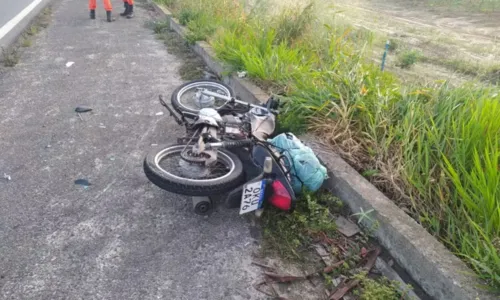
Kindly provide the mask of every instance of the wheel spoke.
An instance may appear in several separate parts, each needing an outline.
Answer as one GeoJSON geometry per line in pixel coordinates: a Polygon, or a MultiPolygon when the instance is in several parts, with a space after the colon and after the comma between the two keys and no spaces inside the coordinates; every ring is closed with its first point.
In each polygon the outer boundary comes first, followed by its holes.
{"type": "Polygon", "coordinates": [[[210,82],[196,82],[188,85],[177,94],[177,99],[179,104],[189,109],[196,110],[206,107],[219,107],[223,105],[226,101],[216,98],[212,105],[210,97],[204,96],[197,96],[197,92],[202,89],[217,93],[226,96],[231,96],[229,90],[223,86],[219,84],[210,82]],[[207,103],[204,106],[203,103],[207,103]]]}
{"type": "Polygon", "coordinates": [[[218,154],[217,161],[208,166],[200,159],[200,156],[196,157],[191,161],[186,160],[186,157],[181,156],[182,148],[179,147],[176,151],[166,154],[158,161],[158,165],[162,170],[175,176],[192,180],[199,180],[201,181],[219,178],[225,176],[231,172],[231,162],[220,158],[218,154]]]}

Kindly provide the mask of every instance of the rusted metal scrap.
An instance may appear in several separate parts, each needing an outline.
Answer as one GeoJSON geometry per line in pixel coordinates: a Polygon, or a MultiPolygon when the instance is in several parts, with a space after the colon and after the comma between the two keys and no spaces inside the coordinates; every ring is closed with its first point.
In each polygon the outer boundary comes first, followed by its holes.
{"type": "Polygon", "coordinates": [[[344,264],[344,260],[337,262],[334,264],[326,267],[322,269],[311,273],[304,276],[297,276],[285,274],[278,274],[271,272],[264,272],[264,276],[265,275],[269,278],[275,282],[284,283],[288,283],[300,280],[304,280],[309,279],[312,277],[321,273],[330,273],[335,269],[344,264]]]}
{"type": "Polygon", "coordinates": [[[270,281],[266,279],[266,280],[263,281],[255,285],[254,286],[255,289],[260,292],[277,300],[288,300],[288,299],[279,295],[276,291],[272,284],[273,282],[270,281]],[[267,285],[271,290],[271,292],[267,292],[267,291],[261,289],[261,288],[263,285],[267,285]]]}
{"type": "MultiPolygon", "coordinates": [[[[339,300],[343,298],[349,291],[360,283],[360,280],[354,279],[342,283],[329,297],[329,300],[339,300]]],[[[371,250],[367,252],[363,260],[364,264],[361,268],[368,272],[372,269],[375,264],[377,258],[380,254],[381,250],[378,246],[377,248],[371,250]]]]}
{"type": "Polygon", "coordinates": [[[355,280],[351,280],[341,283],[334,293],[329,296],[329,300],[339,300],[343,298],[351,289],[358,285],[360,281],[356,279],[355,280]]]}
{"type": "Polygon", "coordinates": [[[262,268],[264,268],[270,271],[275,271],[275,268],[267,265],[263,263],[255,261],[252,261],[252,264],[258,266],[262,268]]]}
{"type": "MultiPolygon", "coordinates": [[[[253,286],[258,291],[276,299],[281,300],[287,300],[279,295],[278,294],[272,285],[274,283],[289,283],[301,280],[308,280],[314,276],[318,275],[322,273],[330,273],[334,270],[340,266],[344,264],[345,260],[342,260],[315,272],[308,274],[304,276],[297,276],[285,274],[278,274],[274,272],[266,272],[262,273],[266,276],[266,280],[265,280],[253,286]],[[270,288],[271,292],[266,291],[261,288],[266,285],[270,288]]],[[[273,269],[273,268],[260,263],[252,262],[256,265],[266,269],[273,269]]]]}
{"type": "MultiPolygon", "coordinates": [[[[324,273],[330,273],[337,268],[344,264],[346,262],[343,260],[340,261],[335,263],[329,266],[325,267],[322,271],[324,273]]],[[[318,273],[320,272],[316,272],[316,274],[318,273]]]]}

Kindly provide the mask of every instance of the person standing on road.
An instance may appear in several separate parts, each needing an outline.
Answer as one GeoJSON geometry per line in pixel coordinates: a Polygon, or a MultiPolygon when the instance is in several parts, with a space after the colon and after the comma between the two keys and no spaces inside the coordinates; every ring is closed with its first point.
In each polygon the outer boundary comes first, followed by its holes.
{"type": "MultiPolygon", "coordinates": [[[[106,11],[107,19],[108,23],[109,22],[115,21],[114,20],[111,15],[112,11],[112,7],[111,2],[110,0],[103,0],[104,7],[106,11]]],[[[91,19],[95,19],[95,11],[97,6],[96,1],[97,0],[89,0],[90,17],[91,19]]]]}
{"type": "Polygon", "coordinates": [[[135,0],[123,0],[125,9],[126,10],[122,13],[120,13],[120,16],[126,17],[126,18],[130,19],[134,17],[133,11],[134,1],[135,0]]]}

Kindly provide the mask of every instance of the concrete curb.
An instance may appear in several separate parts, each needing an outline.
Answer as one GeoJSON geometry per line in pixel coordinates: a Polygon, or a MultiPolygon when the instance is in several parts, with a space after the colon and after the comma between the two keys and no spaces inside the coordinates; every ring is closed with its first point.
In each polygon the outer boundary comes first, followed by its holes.
{"type": "MultiPolygon", "coordinates": [[[[370,219],[364,218],[363,225],[369,228],[377,227],[375,235],[381,245],[385,247],[391,255],[433,299],[454,300],[486,300],[499,298],[475,287],[479,285],[472,270],[443,246],[439,241],[430,234],[337,155],[308,135],[300,137],[312,148],[328,169],[330,178],[326,183],[327,187],[356,213],[363,211],[370,212],[370,219]]],[[[255,103],[265,102],[269,97],[266,93],[246,79],[241,79],[235,76],[224,76],[224,65],[216,59],[212,48],[206,42],[196,42],[191,48],[202,57],[207,66],[233,88],[238,97],[247,101],[255,103]]],[[[171,28],[184,38],[188,30],[180,25],[168,10],[149,0],[158,12],[168,18],[171,28]]]]}
{"type": "Polygon", "coordinates": [[[42,2],[35,7],[28,15],[0,40],[0,49],[5,48],[5,49],[9,48],[14,45],[14,44],[25,30],[30,26],[33,20],[38,16],[40,12],[48,6],[53,0],[42,0],[42,2]]]}

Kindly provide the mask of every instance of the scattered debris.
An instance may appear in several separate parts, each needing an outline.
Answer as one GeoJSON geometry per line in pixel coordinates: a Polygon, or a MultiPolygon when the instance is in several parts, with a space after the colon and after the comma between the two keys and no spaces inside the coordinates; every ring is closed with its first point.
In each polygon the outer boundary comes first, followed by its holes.
{"type": "Polygon", "coordinates": [[[365,258],[364,257],[367,255],[368,252],[366,248],[364,247],[362,247],[360,252],[362,253],[360,253],[361,257],[365,258]]]}
{"type": "Polygon", "coordinates": [[[334,293],[329,296],[329,300],[339,300],[343,298],[350,290],[360,283],[360,280],[356,279],[352,280],[346,281],[344,281],[341,283],[334,293]]]}
{"type": "Polygon", "coordinates": [[[83,116],[82,118],[81,113],[84,113],[92,111],[92,108],[83,106],[79,106],[75,108],[75,111],[78,115],[82,122],[83,120],[84,122],[83,116]]]}
{"type": "Polygon", "coordinates": [[[84,113],[92,111],[92,108],[83,106],[79,106],[75,108],[75,112],[80,113],[84,113]]]}
{"type": "Polygon", "coordinates": [[[11,176],[5,173],[4,172],[3,178],[7,180],[7,181],[11,181],[11,176]]]}
{"type": "Polygon", "coordinates": [[[283,275],[282,275],[269,272],[264,272],[265,275],[270,278],[273,282],[285,283],[294,282],[292,281],[303,280],[307,278],[304,276],[283,275]]]}
{"type": "Polygon", "coordinates": [[[155,114],[157,115],[155,116],[161,116],[165,113],[161,112],[159,112],[155,114]]]}
{"type": "Polygon", "coordinates": [[[68,68],[72,66],[75,62],[70,61],[66,63],[66,67],[68,67],[68,68]]]}
{"type": "Polygon", "coordinates": [[[237,72],[237,76],[240,78],[243,78],[247,76],[247,72],[245,71],[240,71],[242,72],[237,72]]]}
{"type": "Polygon", "coordinates": [[[364,257],[365,264],[363,267],[364,270],[368,272],[372,269],[375,264],[376,260],[380,254],[381,253],[381,249],[382,248],[378,247],[371,250],[367,253],[365,259],[364,257]]]}
{"type": "MultiPolygon", "coordinates": [[[[352,279],[347,281],[343,281],[337,288],[329,297],[329,300],[339,300],[343,298],[349,291],[360,283],[360,279],[352,279]]],[[[364,259],[365,263],[362,269],[368,272],[372,269],[375,264],[376,260],[380,254],[381,250],[380,248],[376,248],[369,251],[364,259]]]]}
{"type": "Polygon", "coordinates": [[[328,251],[326,251],[323,245],[319,244],[315,244],[314,247],[316,251],[316,252],[321,258],[325,264],[326,266],[331,265],[334,263],[333,259],[328,251]]]}
{"type": "Polygon", "coordinates": [[[327,274],[332,272],[333,271],[337,268],[343,265],[346,262],[343,260],[341,260],[329,266],[325,267],[322,271],[322,273],[327,273],[327,274]]]}
{"type": "Polygon", "coordinates": [[[323,257],[326,256],[330,256],[330,255],[321,244],[315,244],[314,247],[319,256],[323,257]]]}
{"type": "Polygon", "coordinates": [[[255,285],[254,286],[255,289],[260,292],[268,296],[275,298],[279,297],[277,293],[271,283],[265,280],[255,285]],[[260,288],[264,286],[266,286],[270,288],[271,292],[268,292],[260,288]]]}
{"type": "Polygon", "coordinates": [[[253,261],[252,260],[252,264],[266,269],[274,272],[275,270],[276,269],[272,267],[259,262],[253,261]]]}
{"type": "MultiPolygon", "coordinates": [[[[259,291],[267,295],[274,297],[279,297],[276,295],[271,295],[260,288],[264,285],[268,285],[273,291],[272,283],[291,283],[297,281],[306,280],[310,280],[314,276],[323,274],[327,274],[333,272],[337,268],[344,264],[346,262],[343,260],[331,265],[326,267],[322,269],[308,274],[303,276],[297,276],[285,274],[277,274],[272,267],[256,262],[251,262],[256,265],[272,271],[273,272],[266,272],[262,273],[266,276],[266,280],[256,285],[255,288],[259,291]]],[[[276,298],[279,299],[284,299],[282,298],[276,298]]]]}
{"type": "Polygon", "coordinates": [[[360,228],[354,223],[342,216],[338,216],[335,222],[337,226],[337,230],[347,237],[351,237],[359,233],[360,232],[360,228]]]}
{"type": "MultiPolygon", "coordinates": [[[[338,287],[341,283],[342,284],[345,279],[343,276],[339,276],[339,277],[332,279],[332,284],[334,287],[338,287]]],[[[330,292],[328,292],[328,295],[330,295],[330,292]]]]}
{"type": "MultiPolygon", "coordinates": [[[[349,212],[345,211],[335,198],[329,198],[320,194],[303,202],[304,206],[298,206],[295,213],[296,217],[275,222],[276,218],[264,218],[266,228],[272,228],[277,234],[269,234],[264,236],[269,244],[265,246],[265,250],[277,255],[300,260],[282,264],[270,260],[260,264],[265,281],[259,284],[256,288],[273,299],[277,299],[282,296],[293,299],[302,299],[304,294],[306,299],[357,299],[366,297],[375,299],[371,289],[367,288],[368,283],[373,283],[382,288],[389,294],[399,297],[408,293],[402,291],[397,284],[387,281],[385,274],[376,274],[378,268],[373,268],[380,251],[370,238],[355,221],[348,216],[349,212]],[[344,216],[336,218],[340,213],[344,216]],[[318,212],[324,212],[320,217],[318,212]]],[[[386,294],[378,290],[374,292],[376,296],[381,295],[383,300],[386,294]]]]}
{"type": "Polygon", "coordinates": [[[99,128],[105,129],[107,127],[102,123],[100,123],[99,128]]]}
{"type": "Polygon", "coordinates": [[[91,184],[88,180],[84,179],[78,179],[73,182],[77,185],[80,185],[84,187],[85,189],[89,187],[91,184]]]}

